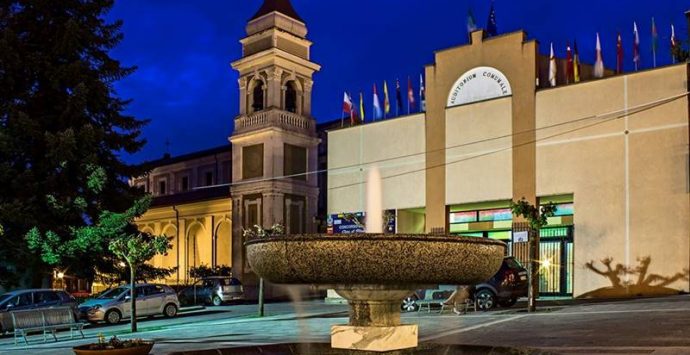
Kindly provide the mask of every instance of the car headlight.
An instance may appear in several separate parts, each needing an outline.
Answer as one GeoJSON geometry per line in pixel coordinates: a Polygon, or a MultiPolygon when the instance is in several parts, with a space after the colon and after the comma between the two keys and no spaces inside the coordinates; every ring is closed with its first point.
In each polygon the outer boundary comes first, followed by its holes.
{"type": "Polygon", "coordinates": [[[93,306],[88,310],[89,313],[93,313],[102,308],[102,306],[98,304],[93,306]]]}

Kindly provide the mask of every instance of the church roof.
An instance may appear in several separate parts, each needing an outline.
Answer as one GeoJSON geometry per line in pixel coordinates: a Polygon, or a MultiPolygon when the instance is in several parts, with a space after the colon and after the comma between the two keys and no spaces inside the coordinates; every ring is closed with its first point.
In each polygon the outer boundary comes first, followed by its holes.
{"type": "Polygon", "coordinates": [[[263,16],[269,14],[273,12],[278,12],[301,22],[304,22],[294,9],[289,0],[264,0],[263,4],[257,12],[250,20],[251,21],[263,16]]]}

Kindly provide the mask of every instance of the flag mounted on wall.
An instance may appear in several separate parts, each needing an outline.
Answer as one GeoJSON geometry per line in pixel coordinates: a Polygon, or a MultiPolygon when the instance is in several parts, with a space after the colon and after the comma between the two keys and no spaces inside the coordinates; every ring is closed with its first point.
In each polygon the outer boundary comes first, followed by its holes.
{"type": "Polygon", "coordinates": [[[653,63],[653,67],[656,68],[656,56],[658,45],[658,34],[656,26],[654,17],[652,17],[652,45],[653,63]]]}
{"type": "Polygon", "coordinates": [[[574,50],[573,59],[573,79],[575,83],[581,82],[580,81],[580,64],[579,53],[577,43],[575,40],[573,50],[574,50]]]}
{"type": "Polygon", "coordinates": [[[569,43],[567,44],[566,55],[567,64],[566,71],[566,83],[569,84],[574,82],[574,66],[573,55],[571,47],[569,43]]]}
{"type": "Polygon", "coordinates": [[[639,68],[640,60],[640,53],[639,48],[640,42],[639,35],[637,27],[636,22],[634,22],[633,35],[634,35],[633,42],[633,61],[635,66],[635,70],[636,72],[639,68]]]}
{"type": "Polygon", "coordinates": [[[361,123],[364,123],[365,121],[365,109],[363,97],[363,93],[361,92],[360,91],[359,98],[359,103],[360,103],[359,107],[361,123]]]}
{"type": "Polygon", "coordinates": [[[373,105],[374,115],[373,119],[375,120],[382,119],[383,117],[383,111],[380,105],[379,97],[378,97],[376,85],[374,83],[373,88],[373,105]]]}
{"type": "Polygon", "coordinates": [[[426,110],[425,88],[424,83],[423,76],[424,75],[420,74],[420,95],[419,93],[420,99],[420,112],[425,112],[426,110]]]}
{"type": "Polygon", "coordinates": [[[617,39],[617,60],[616,73],[620,75],[623,71],[623,60],[624,54],[622,40],[621,34],[619,32],[617,39]]]}
{"type": "Polygon", "coordinates": [[[468,10],[467,21],[467,27],[468,39],[471,40],[471,33],[477,30],[477,26],[471,9],[468,10]]]}
{"type": "Polygon", "coordinates": [[[396,116],[398,116],[403,109],[401,90],[399,79],[396,79],[396,116]]]}
{"type": "Polygon", "coordinates": [[[344,92],[343,105],[342,109],[341,126],[342,128],[344,125],[344,120],[345,114],[351,115],[350,116],[352,122],[352,117],[353,107],[352,100],[350,96],[347,92],[344,92]]]}
{"type": "Polygon", "coordinates": [[[599,33],[597,33],[596,36],[596,60],[594,66],[594,77],[598,78],[602,78],[604,75],[604,67],[602,51],[599,33]]]}
{"type": "Polygon", "coordinates": [[[388,90],[387,83],[385,80],[383,85],[384,95],[384,117],[386,117],[390,112],[390,103],[388,90]]]}
{"type": "Polygon", "coordinates": [[[413,88],[412,84],[411,79],[408,75],[408,114],[410,114],[415,108],[415,97],[413,88]]]}
{"type": "Polygon", "coordinates": [[[487,26],[486,33],[487,37],[495,36],[498,34],[497,27],[496,18],[493,0],[491,2],[489,16],[487,22],[487,26]]]}
{"type": "Polygon", "coordinates": [[[553,43],[551,43],[550,47],[549,68],[549,75],[548,77],[550,86],[554,88],[557,84],[557,65],[554,51],[553,47],[553,43]]]}

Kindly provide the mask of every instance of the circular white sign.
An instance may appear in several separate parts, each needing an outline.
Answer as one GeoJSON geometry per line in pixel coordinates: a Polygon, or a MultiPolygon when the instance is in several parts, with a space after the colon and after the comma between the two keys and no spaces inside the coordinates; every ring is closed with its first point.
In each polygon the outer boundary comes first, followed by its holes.
{"type": "Polygon", "coordinates": [[[448,98],[447,106],[451,107],[484,100],[512,95],[512,91],[509,83],[505,75],[497,69],[490,67],[476,67],[463,74],[453,85],[448,98]]]}

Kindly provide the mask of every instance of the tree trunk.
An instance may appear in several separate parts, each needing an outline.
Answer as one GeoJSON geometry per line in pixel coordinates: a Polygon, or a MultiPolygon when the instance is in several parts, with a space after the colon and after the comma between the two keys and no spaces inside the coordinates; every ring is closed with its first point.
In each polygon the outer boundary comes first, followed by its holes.
{"type": "Polygon", "coordinates": [[[130,314],[131,324],[131,332],[136,334],[137,330],[136,304],[136,299],[135,276],[135,270],[134,266],[130,263],[130,288],[131,286],[130,294],[130,298],[131,310],[130,314]]]}

